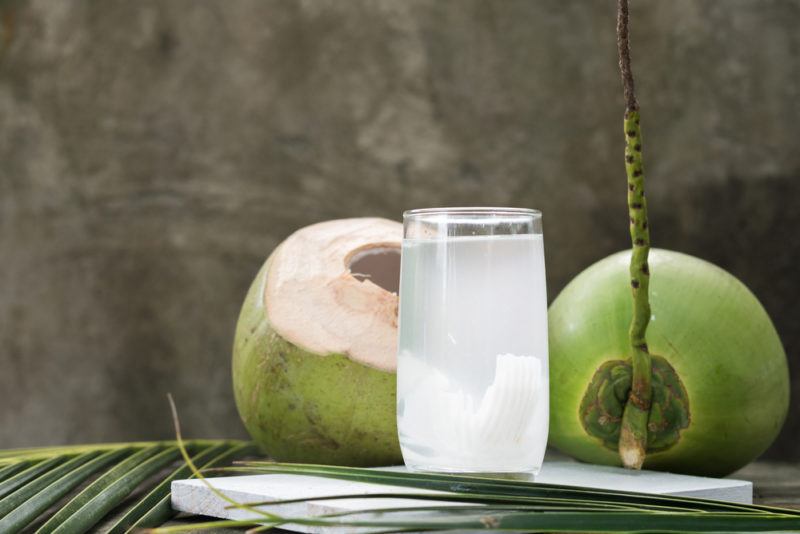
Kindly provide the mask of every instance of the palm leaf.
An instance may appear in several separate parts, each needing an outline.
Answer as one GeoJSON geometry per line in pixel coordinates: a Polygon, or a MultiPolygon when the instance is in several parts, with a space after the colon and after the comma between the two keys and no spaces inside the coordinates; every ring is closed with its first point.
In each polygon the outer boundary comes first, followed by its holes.
{"type": "Polygon", "coordinates": [[[199,523],[193,523],[185,525],[178,525],[153,529],[145,532],[162,534],[171,533],[194,532],[205,530],[211,530],[220,528],[251,527],[260,527],[264,525],[253,520],[217,520],[199,523]]]}
{"type": "Polygon", "coordinates": [[[0,469],[0,482],[17,473],[29,465],[28,462],[18,462],[18,463],[7,465],[1,468],[0,469]]]}
{"type": "MultiPolygon", "coordinates": [[[[225,472],[305,475],[418,489],[423,491],[412,495],[421,504],[399,508],[367,509],[314,517],[282,517],[263,508],[262,503],[239,503],[215,489],[191,461],[182,440],[176,410],[171,401],[178,446],[189,468],[219,496],[233,506],[258,514],[251,520],[261,525],[249,531],[256,532],[287,524],[321,527],[356,527],[375,532],[474,530],[549,532],[747,532],[800,531],[800,511],[699,499],[525,482],[503,479],[443,474],[414,473],[346,467],[249,461],[221,470],[225,472]],[[468,503],[442,506],[435,503],[449,499],[468,503]]],[[[224,526],[242,526],[243,520],[151,529],[152,533],[182,532],[224,526]]],[[[339,498],[335,495],[270,502],[266,505],[339,498]]],[[[383,497],[409,498],[409,493],[382,493],[383,497]]]]}
{"type": "MultiPolygon", "coordinates": [[[[179,462],[180,452],[175,441],[162,442],[141,442],[16,449],[0,451],[0,532],[18,532],[25,529],[43,534],[83,532],[105,522],[113,521],[112,532],[123,532],[134,526],[158,526],[174,516],[169,499],[170,483],[174,478],[191,476],[191,470],[179,462]],[[131,501],[121,515],[117,512],[126,501],[131,501]],[[132,498],[133,494],[144,494],[141,498],[132,498]],[[83,483],[84,489],[74,493],[83,483]]],[[[226,440],[191,440],[185,444],[202,466],[207,467],[225,465],[254,451],[252,445],[246,442],[226,440]]]]}
{"type": "MultiPolygon", "coordinates": [[[[56,455],[73,455],[100,450],[123,449],[130,447],[131,443],[105,443],[101,444],[89,444],[45,447],[21,448],[0,450],[0,464],[15,463],[24,460],[31,460],[48,459],[56,455]]],[[[144,446],[159,443],[157,442],[136,442],[136,446],[144,447],[144,446]]]]}
{"type": "Polygon", "coordinates": [[[145,446],[116,465],[94,481],[81,492],[72,498],[67,504],[62,507],[41,527],[37,530],[37,534],[49,534],[92,499],[121,476],[146,459],[156,453],[160,448],[159,444],[150,446],[145,446]]]}
{"type": "MultiPolygon", "coordinates": [[[[63,476],[48,485],[45,484],[58,476],[58,470],[53,470],[46,476],[37,479],[38,485],[31,484],[25,487],[29,488],[28,495],[12,505],[10,510],[0,521],[0,532],[13,532],[20,529],[35,519],[63,496],[101,469],[102,469],[126,452],[121,449],[108,451],[73,469],[69,468],[69,464],[64,465],[62,471],[63,476]],[[37,492],[37,488],[44,488],[37,492]]],[[[7,498],[13,497],[16,493],[7,498]]]]}
{"type": "Polygon", "coordinates": [[[101,525],[105,532],[120,533],[151,527],[155,533],[184,532],[223,527],[251,527],[251,533],[289,524],[317,527],[359,528],[376,533],[419,531],[482,530],[545,532],[734,532],[800,531],[800,511],[691,498],[592,489],[472,476],[416,473],[333,466],[247,461],[233,467],[217,468],[253,452],[252,444],[234,441],[210,440],[182,441],[176,419],[177,441],[94,445],[0,451],[0,532],[15,532],[28,528],[42,534],[83,532],[101,525]],[[170,506],[170,482],[175,479],[197,475],[214,490],[212,481],[206,480],[200,470],[211,470],[235,473],[290,474],[330,478],[405,488],[371,495],[318,496],[305,499],[276,500],[259,503],[239,503],[220,493],[232,506],[257,514],[250,520],[218,521],[159,527],[176,515],[170,506]],[[356,510],[315,517],[285,517],[270,512],[269,507],[297,502],[355,498],[413,498],[418,504],[400,507],[356,510]],[[67,499],[68,493],[89,480],[83,490],[67,499]],[[53,510],[48,517],[38,517],[47,510],[53,510]]]}
{"type": "Polygon", "coordinates": [[[58,455],[48,460],[39,462],[23,470],[15,475],[0,483],[0,499],[8,494],[13,492],[27,483],[66,459],[66,456],[58,455]]]}
{"type": "MultiPolygon", "coordinates": [[[[134,526],[135,528],[155,527],[161,524],[175,515],[175,513],[170,504],[170,496],[167,495],[156,505],[143,516],[134,526]]],[[[254,452],[256,448],[252,443],[238,445],[228,452],[221,455],[213,459],[203,467],[211,467],[228,463],[235,458],[248,455],[254,452]]]]}
{"type": "MultiPolygon", "coordinates": [[[[126,532],[134,527],[139,528],[159,526],[176,514],[170,506],[170,485],[172,480],[190,477],[192,473],[188,465],[184,464],[164,479],[150,492],[134,505],[110,528],[106,530],[106,534],[118,534],[126,532]]],[[[254,446],[248,443],[240,444],[232,444],[228,442],[223,442],[218,445],[209,447],[196,455],[191,461],[206,468],[228,463],[232,460],[254,452],[254,446]]]]}
{"type": "Polygon", "coordinates": [[[90,452],[79,455],[60,465],[48,471],[0,500],[0,517],[3,517],[53,482],[95,457],[98,454],[90,452]]]}
{"type": "MultiPolygon", "coordinates": [[[[424,490],[418,493],[382,493],[378,495],[357,495],[363,498],[413,498],[422,502],[418,506],[358,510],[316,517],[280,517],[262,507],[297,502],[356,497],[356,495],[317,497],[231,505],[251,510],[258,505],[261,513],[266,511],[272,518],[256,517],[252,520],[262,525],[264,529],[287,524],[315,527],[362,528],[374,532],[481,530],[545,532],[760,532],[800,530],[800,511],[690,498],[593,489],[469,476],[415,473],[343,467],[263,462],[242,462],[236,467],[221,469],[226,472],[273,473],[315,476],[424,490]],[[442,500],[461,504],[437,505],[442,500]]],[[[179,526],[154,529],[154,533],[185,532],[189,527],[179,526]]],[[[216,521],[212,527],[241,525],[241,521],[225,523],[216,521]]],[[[203,525],[192,525],[194,529],[207,528],[203,525]]]]}
{"type": "Polygon", "coordinates": [[[101,521],[106,515],[118,505],[138,486],[146,479],[165,467],[178,458],[179,452],[176,447],[167,447],[154,456],[139,464],[106,487],[54,530],[53,534],[66,534],[84,531],[101,521]]]}
{"type": "MultiPolygon", "coordinates": [[[[764,514],[750,515],[746,514],[687,512],[676,513],[585,511],[551,512],[527,512],[495,513],[491,510],[468,517],[442,508],[437,510],[437,515],[427,518],[416,519],[400,518],[394,520],[381,518],[352,520],[327,517],[313,518],[281,518],[279,523],[324,527],[357,527],[373,529],[428,531],[461,530],[483,530],[529,532],[550,532],[555,531],[578,532],[758,532],[797,531],[800,527],[800,518],[791,516],[764,514]]],[[[154,529],[155,533],[169,532],[169,529],[154,529]]]]}
{"type": "MultiPolygon", "coordinates": [[[[495,498],[543,499],[548,501],[556,499],[572,501],[590,498],[594,503],[621,504],[627,506],[655,506],[661,508],[676,508],[701,509],[705,511],[739,511],[744,512],[775,511],[775,508],[757,505],[750,505],[703,499],[598,489],[551,484],[535,483],[495,478],[429,473],[417,473],[307,464],[290,464],[262,461],[236,462],[239,467],[230,467],[218,470],[223,472],[305,475],[412,488],[452,493],[460,496],[474,494],[495,498]]],[[[782,513],[800,516],[800,511],[780,509],[782,513]]]]}

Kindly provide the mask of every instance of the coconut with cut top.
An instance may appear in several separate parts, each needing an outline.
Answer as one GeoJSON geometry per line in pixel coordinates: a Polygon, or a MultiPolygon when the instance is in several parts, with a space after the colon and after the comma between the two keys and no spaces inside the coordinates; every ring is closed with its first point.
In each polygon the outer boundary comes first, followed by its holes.
{"type": "Polygon", "coordinates": [[[248,432],[267,454],[280,461],[351,465],[388,465],[402,461],[397,437],[395,385],[398,293],[402,223],[376,218],[356,218],[323,222],[300,229],[280,244],[266,261],[249,289],[238,321],[233,353],[233,381],[237,407],[248,432]]]}

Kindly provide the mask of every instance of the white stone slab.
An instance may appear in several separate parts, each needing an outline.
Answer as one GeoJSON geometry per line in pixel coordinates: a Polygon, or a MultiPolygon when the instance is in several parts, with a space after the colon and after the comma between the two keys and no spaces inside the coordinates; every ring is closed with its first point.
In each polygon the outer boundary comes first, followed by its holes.
{"type": "MultiPolygon", "coordinates": [[[[568,462],[545,462],[541,473],[536,478],[537,482],[626,491],[697,497],[740,503],[752,503],[752,482],[739,480],[706,478],[649,471],[633,471],[620,468],[568,462]]],[[[296,475],[253,475],[249,476],[215,478],[209,479],[216,488],[238,502],[253,502],[270,500],[304,498],[333,495],[391,493],[418,493],[422,490],[296,475]]],[[[243,510],[226,509],[227,503],[214,494],[198,479],[173,481],[172,486],[172,505],[177,510],[190,513],[229,519],[255,519],[254,514],[243,510]]],[[[268,507],[269,511],[285,517],[304,517],[357,510],[413,506],[420,503],[411,499],[382,499],[374,498],[308,502],[268,507]]],[[[296,526],[282,526],[289,531],[321,533],[354,532],[352,528],[342,529],[296,526]]]]}

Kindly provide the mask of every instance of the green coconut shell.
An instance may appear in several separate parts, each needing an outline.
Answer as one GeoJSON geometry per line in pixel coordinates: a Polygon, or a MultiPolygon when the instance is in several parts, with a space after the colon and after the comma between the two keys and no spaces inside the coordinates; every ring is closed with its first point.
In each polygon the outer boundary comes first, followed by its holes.
{"type": "MultiPolygon", "coordinates": [[[[722,476],[732,473],[762,454],[777,437],[789,407],[789,378],[786,355],[772,321],[755,296],[737,278],[710,263],[678,252],[655,249],[650,252],[650,300],[653,314],[646,334],[650,353],[664,357],[673,366],[688,393],[690,422],[674,445],[660,452],[648,452],[643,468],[709,476],[722,476]]],[[[631,252],[624,251],[603,259],[582,272],[562,291],[549,308],[550,375],[551,407],[549,444],[581,461],[620,466],[619,454],[585,431],[579,417],[581,401],[594,374],[605,361],[629,358],[628,330],[632,311],[628,268],[631,252]]]]}
{"type": "Polygon", "coordinates": [[[271,262],[267,259],[248,291],[237,325],[232,359],[233,381],[236,405],[246,429],[265,454],[279,461],[358,466],[392,465],[402,462],[396,426],[396,393],[394,373],[378,370],[351,360],[344,354],[315,354],[285,340],[270,324],[263,301],[265,281],[271,262]]]}

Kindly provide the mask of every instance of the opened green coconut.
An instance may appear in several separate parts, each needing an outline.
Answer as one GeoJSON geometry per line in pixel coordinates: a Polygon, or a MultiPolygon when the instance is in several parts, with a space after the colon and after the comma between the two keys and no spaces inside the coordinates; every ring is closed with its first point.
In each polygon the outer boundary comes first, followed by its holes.
{"type": "Polygon", "coordinates": [[[397,437],[395,379],[399,264],[402,224],[376,217],[328,221],[297,230],[273,252],[256,277],[246,297],[237,326],[233,355],[233,382],[237,407],[248,432],[268,456],[284,461],[362,466],[395,464],[402,460],[397,437]]]}

